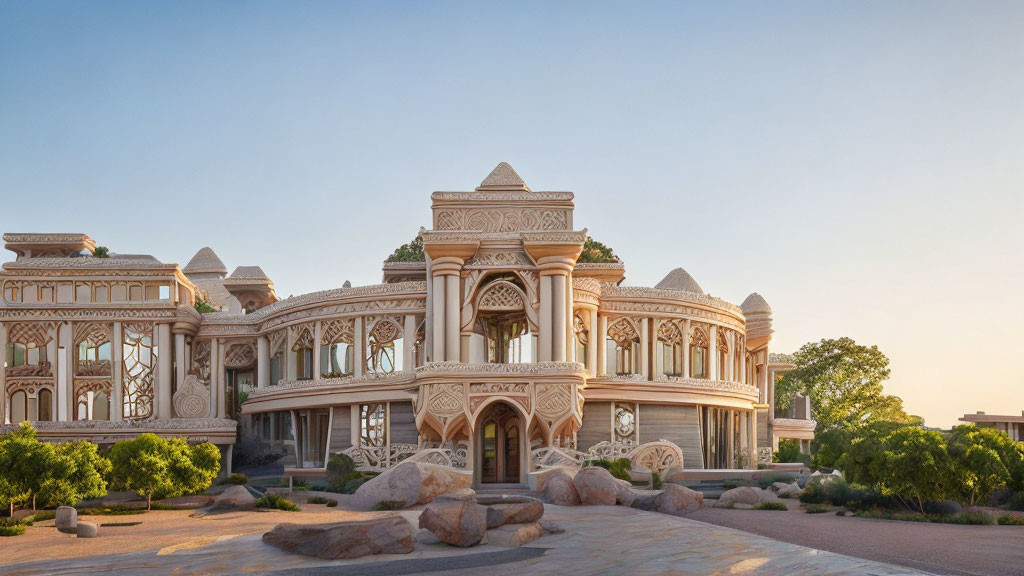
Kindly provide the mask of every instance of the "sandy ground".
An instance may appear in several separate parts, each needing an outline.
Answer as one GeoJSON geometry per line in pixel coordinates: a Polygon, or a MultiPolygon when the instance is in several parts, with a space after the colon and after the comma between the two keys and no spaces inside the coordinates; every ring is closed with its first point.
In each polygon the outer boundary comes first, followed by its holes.
{"type": "Polygon", "coordinates": [[[372,517],[380,513],[348,511],[323,505],[302,504],[302,512],[290,512],[272,510],[232,511],[201,516],[192,510],[170,511],[154,511],[136,515],[106,516],[79,516],[79,520],[98,523],[101,537],[92,539],[79,539],[73,535],[59,533],[54,526],[54,520],[39,522],[28,528],[24,535],[11,538],[0,538],[0,566],[43,559],[55,559],[135,552],[158,549],[163,553],[204,546],[220,540],[246,535],[261,534],[284,522],[301,523],[324,523],[372,517]],[[140,522],[135,526],[104,526],[104,524],[122,524],[140,522]]]}
{"type": "Polygon", "coordinates": [[[789,543],[861,558],[905,566],[937,574],[1010,576],[1024,574],[1024,526],[977,526],[923,523],[837,516],[833,513],[806,514],[795,500],[787,500],[790,511],[730,510],[707,507],[685,514],[686,518],[737,529],[789,543]]]}

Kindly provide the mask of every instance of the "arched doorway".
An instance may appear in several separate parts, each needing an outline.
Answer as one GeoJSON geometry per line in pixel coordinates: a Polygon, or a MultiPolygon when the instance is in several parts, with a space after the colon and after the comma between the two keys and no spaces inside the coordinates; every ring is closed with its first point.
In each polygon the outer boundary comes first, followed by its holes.
{"type": "Polygon", "coordinates": [[[498,402],[488,408],[481,418],[477,433],[480,458],[480,483],[521,483],[521,470],[523,425],[517,413],[506,404],[498,402]]]}

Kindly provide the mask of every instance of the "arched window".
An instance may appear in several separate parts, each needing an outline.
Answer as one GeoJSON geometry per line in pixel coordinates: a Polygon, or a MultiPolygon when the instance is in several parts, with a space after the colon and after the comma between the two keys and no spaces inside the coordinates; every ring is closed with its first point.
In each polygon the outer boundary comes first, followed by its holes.
{"type": "Polygon", "coordinates": [[[299,331],[293,344],[291,349],[293,353],[292,359],[295,363],[295,372],[297,380],[310,380],[313,376],[313,336],[309,326],[304,326],[299,331]]]}
{"type": "Polygon", "coordinates": [[[44,388],[38,391],[38,421],[52,421],[52,392],[48,389],[44,388]]]}
{"type": "Polygon", "coordinates": [[[28,420],[28,408],[27,393],[21,389],[11,394],[11,422],[15,424],[28,420]]]}
{"type": "Polygon", "coordinates": [[[658,346],[657,350],[662,368],[662,375],[677,377],[683,374],[683,326],[680,320],[666,320],[658,327],[658,346]]]}
{"type": "Polygon", "coordinates": [[[493,279],[478,292],[476,303],[477,318],[474,331],[483,336],[485,360],[489,363],[517,363],[530,362],[532,357],[532,338],[526,311],[526,301],[524,292],[516,276],[503,276],[493,279]]]}
{"type": "Polygon", "coordinates": [[[640,350],[638,332],[633,322],[627,318],[621,318],[608,327],[607,354],[608,372],[621,376],[639,374],[640,350]]]}
{"type": "Polygon", "coordinates": [[[587,349],[589,340],[589,331],[583,318],[579,315],[574,315],[573,321],[573,325],[575,340],[575,360],[580,363],[589,368],[587,349]]]}
{"type": "Polygon", "coordinates": [[[352,319],[327,321],[322,324],[321,347],[321,377],[342,377],[354,375],[354,323],[352,319]]]}
{"type": "Polygon", "coordinates": [[[691,330],[690,341],[690,371],[691,377],[705,379],[709,378],[709,342],[706,330],[701,325],[694,325],[691,330]]]}
{"type": "Polygon", "coordinates": [[[402,330],[396,322],[386,319],[377,321],[370,330],[367,342],[367,370],[371,373],[381,373],[390,374],[403,369],[403,352],[404,338],[402,338],[402,330]]]}

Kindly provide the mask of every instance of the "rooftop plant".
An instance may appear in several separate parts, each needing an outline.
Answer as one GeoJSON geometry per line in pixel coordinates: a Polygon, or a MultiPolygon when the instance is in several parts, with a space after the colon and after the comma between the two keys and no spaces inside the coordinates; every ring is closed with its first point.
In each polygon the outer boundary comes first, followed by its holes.
{"type": "Polygon", "coordinates": [[[580,255],[577,259],[577,263],[616,263],[620,261],[611,248],[602,243],[595,240],[589,235],[584,242],[583,249],[580,255]]]}
{"type": "Polygon", "coordinates": [[[387,258],[386,262],[420,262],[425,261],[425,254],[423,246],[423,241],[421,236],[417,235],[410,243],[404,244],[398,248],[387,258]]]}

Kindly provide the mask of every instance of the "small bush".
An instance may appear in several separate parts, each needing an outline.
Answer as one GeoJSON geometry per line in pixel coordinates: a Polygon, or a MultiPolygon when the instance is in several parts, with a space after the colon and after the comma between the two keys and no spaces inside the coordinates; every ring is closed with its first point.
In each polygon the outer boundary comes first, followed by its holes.
{"type": "Polygon", "coordinates": [[[248,476],[244,474],[238,473],[232,473],[226,481],[227,484],[236,485],[243,485],[248,484],[250,480],[248,476]]]}
{"type": "Polygon", "coordinates": [[[996,523],[996,519],[990,514],[980,511],[966,511],[960,514],[948,516],[941,516],[936,521],[942,523],[962,524],[971,525],[991,525],[996,523]]]}
{"type": "Polygon", "coordinates": [[[373,478],[373,476],[362,476],[348,481],[344,486],[343,493],[348,494],[354,494],[358,489],[361,486],[373,478]]]}
{"type": "Polygon", "coordinates": [[[809,479],[804,490],[799,498],[802,503],[809,504],[816,504],[831,503],[837,505],[841,505],[850,500],[851,492],[848,484],[842,478],[831,476],[817,476],[809,479]],[[824,479],[829,477],[829,481],[824,479]]]}
{"type": "Polygon", "coordinates": [[[728,490],[738,487],[754,487],[754,482],[750,480],[742,479],[725,479],[723,482],[724,488],[728,490]]]}
{"type": "Polygon", "coordinates": [[[328,499],[326,506],[331,508],[339,506],[338,505],[338,500],[328,499]]]}
{"type": "Polygon", "coordinates": [[[311,490],[312,486],[305,480],[293,480],[292,485],[292,489],[295,491],[306,491],[311,490]]]}
{"type": "Polygon", "coordinates": [[[332,502],[335,507],[337,505],[337,501],[329,498],[318,496],[314,496],[307,499],[307,503],[312,504],[322,504],[326,505],[331,506],[332,502]]]}
{"type": "Polygon", "coordinates": [[[630,471],[632,468],[632,464],[630,460],[626,458],[619,458],[614,461],[608,469],[612,476],[618,479],[629,481],[631,481],[630,471]]]}
{"type": "Polygon", "coordinates": [[[770,510],[783,511],[788,510],[787,506],[780,502],[775,502],[767,501],[765,502],[760,502],[754,506],[754,509],[761,510],[770,510]]]}
{"type": "Polygon", "coordinates": [[[815,514],[827,512],[829,510],[826,506],[819,504],[811,504],[806,507],[806,513],[811,514],[815,514]]]}
{"type": "MultiPolygon", "coordinates": [[[[870,510],[879,508],[886,509],[896,508],[899,502],[892,496],[886,496],[877,490],[854,485],[849,487],[845,505],[852,510],[870,510]]],[[[842,503],[835,502],[837,505],[842,503]]]]}
{"type": "Polygon", "coordinates": [[[36,510],[31,517],[33,521],[43,521],[48,520],[55,519],[56,514],[56,510],[36,510]]]}
{"type": "Polygon", "coordinates": [[[8,525],[0,525],[0,537],[9,537],[21,535],[26,531],[26,525],[19,523],[20,524],[8,525]]]}
{"type": "Polygon", "coordinates": [[[1015,516],[1011,515],[1002,515],[997,518],[997,523],[1000,525],[1005,525],[1024,526],[1024,517],[1015,516]]]}
{"type": "Polygon", "coordinates": [[[660,476],[657,472],[652,472],[652,487],[654,490],[658,490],[662,488],[663,482],[660,476]]]}
{"type": "Polygon", "coordinates": [[[346,454],[330,454],[326,468],[326,478],[328,486],[335,487],[339,487],[344,486],[347,481],[352,478],[348,477],[352,474],[358,474],[355,469],[356,465],[352,458],[346,454]]]}
{"type": "Polygon", "coordinates": [[[274,509],[286,511],[301,511],[300,507],[277,493],[268,492],[256,501],[255,505],[260,508],[274,509]]]}
{"type": "Polygon", "coordinates": [[[611,468],[612,462],[605,458],[595,458],[597,459],[584,460],[584,467],[589,466],[594,466],[601,467],[607,469],[611,468]]]}
{"type": "Polygon", "coordinates": [[[383,500],[376,503],[373,507],[373,511],[386,511],[401,510],[405,505],[404,501],[390,500],[383,500]]]}
{"type": "Polygon", "coordinates": [[[1007,505],[1010,510],[1017,511],[1024,511],[1024,491],[1017,491],[1009,500],[1007,505]]]}

